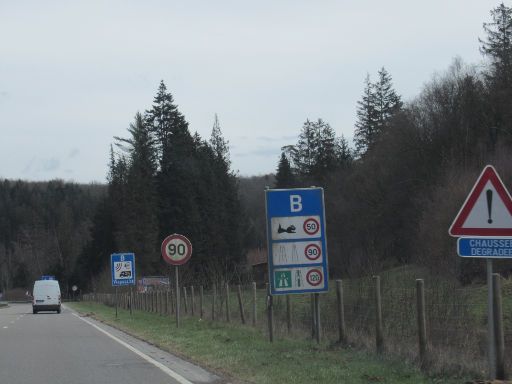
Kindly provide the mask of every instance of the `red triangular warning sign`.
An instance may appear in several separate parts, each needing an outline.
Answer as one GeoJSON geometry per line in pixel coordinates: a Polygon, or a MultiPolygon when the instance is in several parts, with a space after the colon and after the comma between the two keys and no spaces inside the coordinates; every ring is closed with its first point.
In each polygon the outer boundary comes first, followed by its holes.
{"type": "Polygon", "coordinates": [[[463,236],[512,236],[512,199],[493,166],[488,165],[484,169],[478,179],[449,229],[449,234],[456,237],[463,236]]]}

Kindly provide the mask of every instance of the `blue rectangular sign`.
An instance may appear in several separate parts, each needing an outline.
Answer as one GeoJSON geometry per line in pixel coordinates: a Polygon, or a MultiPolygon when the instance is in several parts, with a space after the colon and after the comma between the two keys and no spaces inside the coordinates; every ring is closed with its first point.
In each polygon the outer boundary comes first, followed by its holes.
{"type": "Polygon", "coordinates": [[[117,253],[111,255],[111,264],[112,282],[112,286],[135,285],[136,278],[135,273],[135,258],[134,253],[117,253]]]}
{"type": "Polygon", "coordinates": [[[305,188],[303,189],[265,190],[267,225],[269,280],[272,295],[287,294],[319,293],[328,291],[328,280],[327,247],[323,188],[305,188]]]}
{"type": "Polygon", "coordinates": [[[460,237],[457,242],[457,249],[459,256],[464,257],[489,258],[512,258],[512,238],[488,238],[482,237],[474,238],[460,237]]]}

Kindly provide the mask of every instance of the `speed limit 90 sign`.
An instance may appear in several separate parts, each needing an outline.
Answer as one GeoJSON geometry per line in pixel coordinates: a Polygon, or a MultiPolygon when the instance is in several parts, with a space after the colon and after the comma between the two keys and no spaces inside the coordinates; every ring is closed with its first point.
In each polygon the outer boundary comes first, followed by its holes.
{"type": "Polygon", "coordinates": [[[165,238],[161,246],[161,251],[163,259],[169,264],[174,265],[181,265],[186,263],[190,258],[192,254],[192,245],[189,239],[184,236],[180,234],[172,234],[165,238]]]}

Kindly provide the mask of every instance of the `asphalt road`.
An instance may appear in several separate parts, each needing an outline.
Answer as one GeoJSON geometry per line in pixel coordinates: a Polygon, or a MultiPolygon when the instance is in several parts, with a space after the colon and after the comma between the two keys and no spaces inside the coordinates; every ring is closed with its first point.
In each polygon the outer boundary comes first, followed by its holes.
{"type": "Polygon", "coordinates": [[[64,307],[62,313],[44,312],[34,315],[30,304],[12,304],[8,307],[0,308],[0,383],[5,384],[76,384],[138,384],[143,383],[158,384],[163,383],[182,384],[221,383],[225,382],[218,377],[202,369],[121,332],[97,322],[87,317],[81,317],[64,307]]]}

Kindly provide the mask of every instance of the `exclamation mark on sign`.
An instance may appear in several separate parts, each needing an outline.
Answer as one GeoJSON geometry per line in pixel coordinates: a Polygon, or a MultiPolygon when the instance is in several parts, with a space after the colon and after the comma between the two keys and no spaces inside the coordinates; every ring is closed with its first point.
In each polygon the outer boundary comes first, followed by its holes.
{"type": "Polygon", "coordinates": [[[487,201],[488,215],[488,223],[491,224],[493,223],[492,216],[492,200],[493,194],[492,190],[488,189],[486,192],[487,201]]]}

